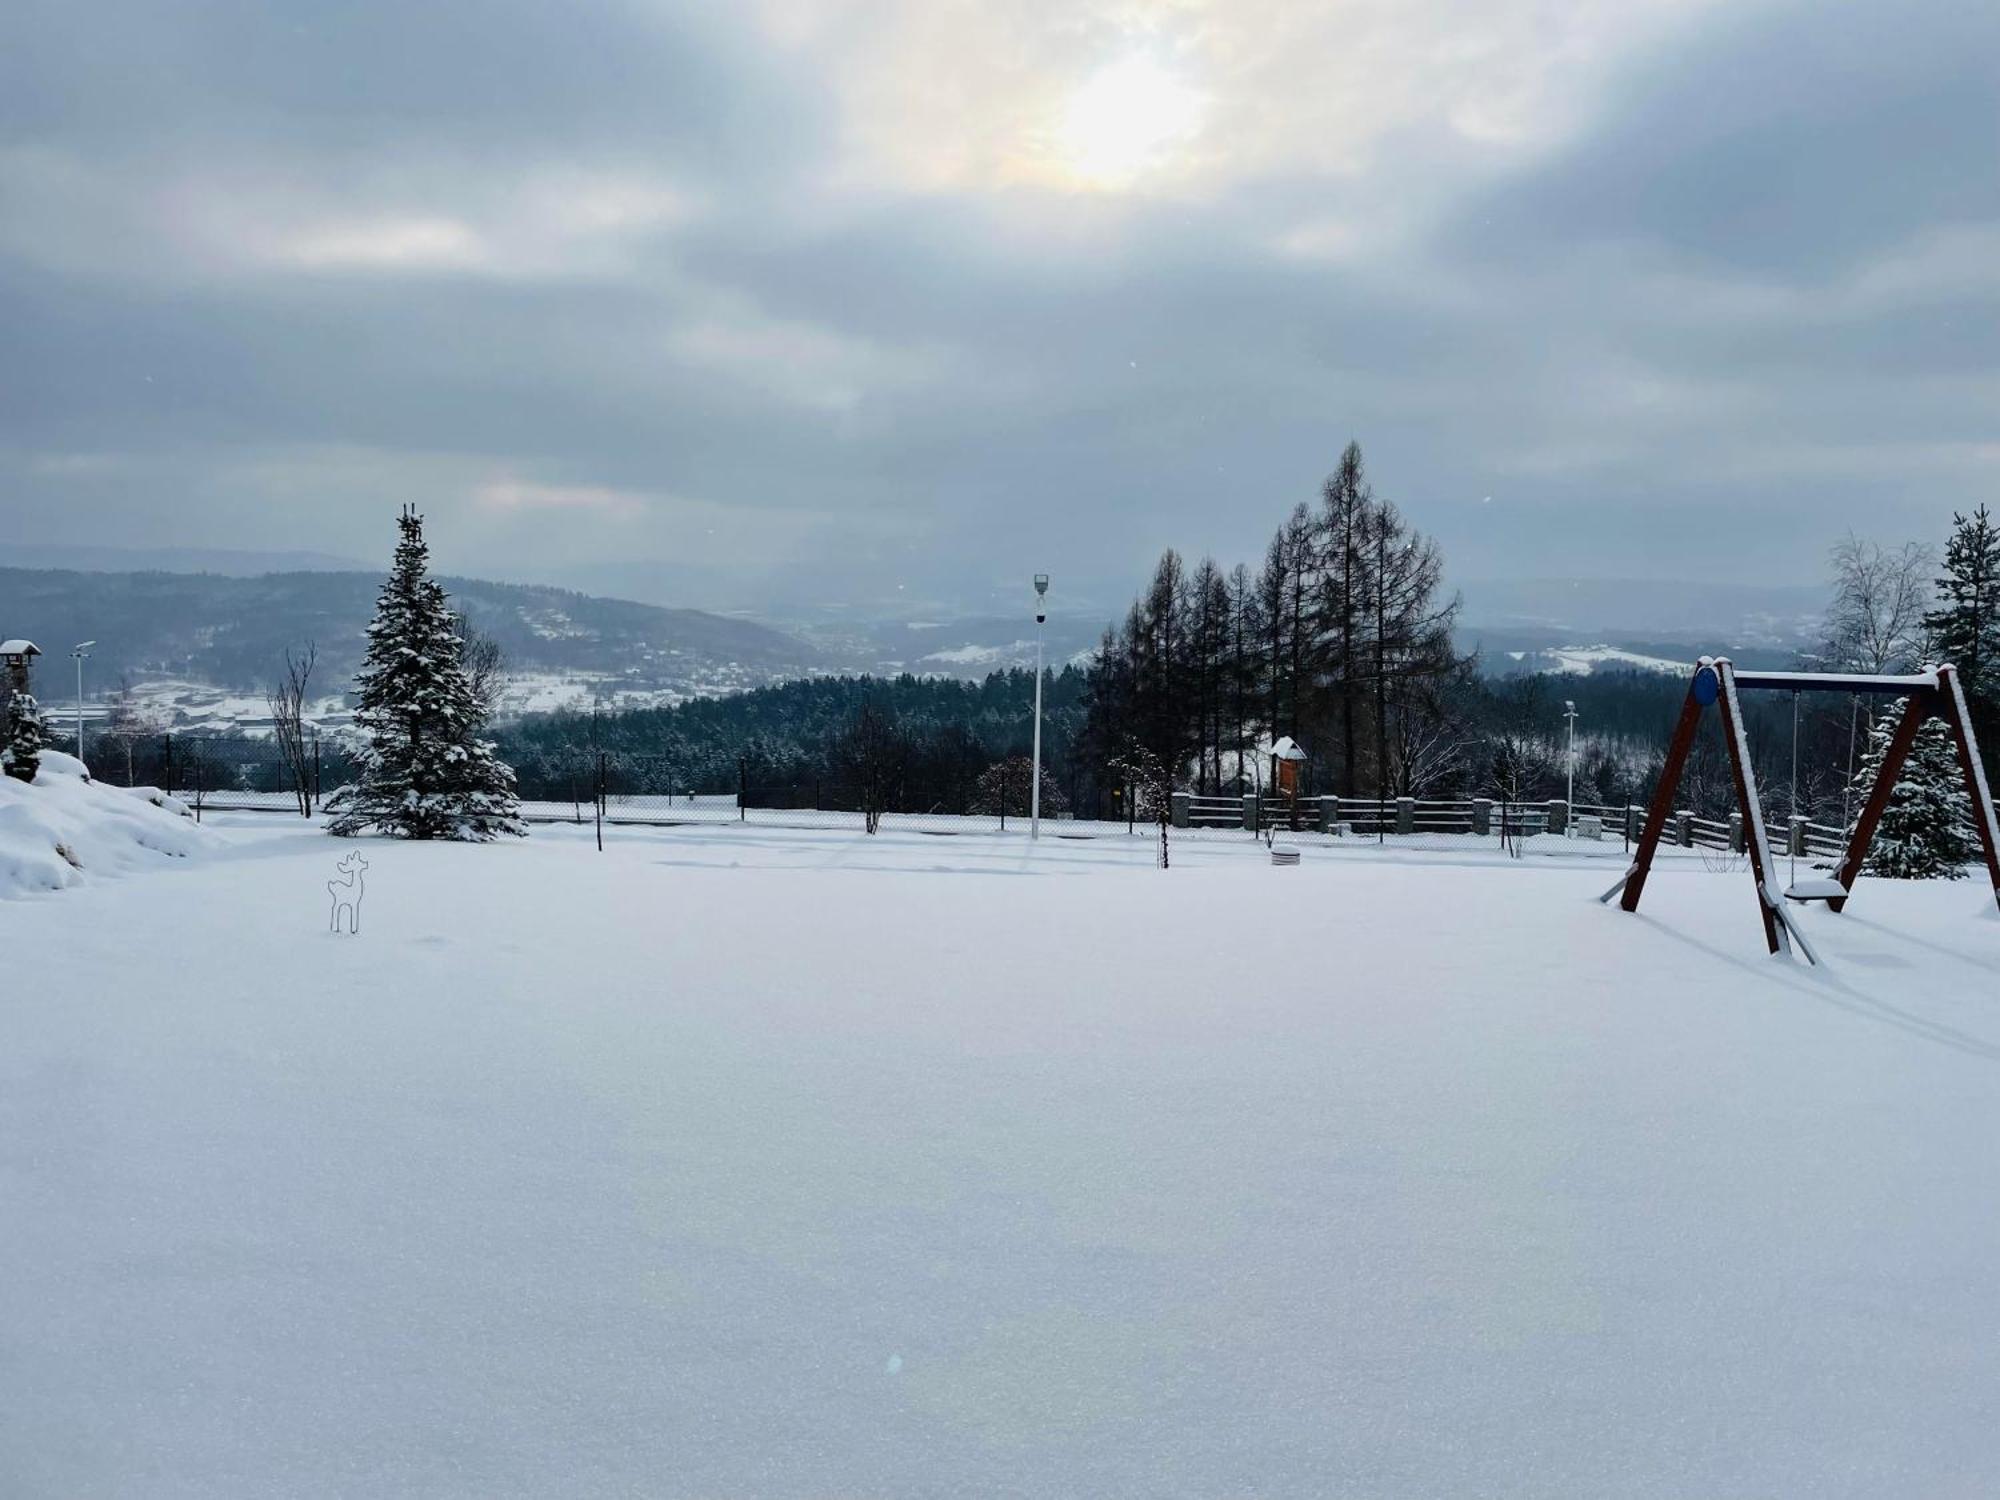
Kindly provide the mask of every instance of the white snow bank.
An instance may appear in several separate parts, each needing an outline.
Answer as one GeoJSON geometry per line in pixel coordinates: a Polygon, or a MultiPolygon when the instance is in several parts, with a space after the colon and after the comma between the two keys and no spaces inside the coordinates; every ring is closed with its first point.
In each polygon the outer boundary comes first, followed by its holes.
{"type": "Polygon", "coordinates": [[[36,779],[31,784],[0,776],[0,899],[57,890],[80,883],[88,877],[148,868],[168,859],[184,858],[210,846],[214,837],[197,825],[181,801],[153,788],[120,789],[92,780],[76,757],[44,750],[36,779]]]}

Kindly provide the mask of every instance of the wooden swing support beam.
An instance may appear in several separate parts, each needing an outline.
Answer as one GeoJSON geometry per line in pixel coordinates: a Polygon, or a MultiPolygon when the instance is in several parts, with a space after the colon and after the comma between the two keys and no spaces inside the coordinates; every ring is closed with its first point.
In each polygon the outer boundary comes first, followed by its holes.
{"type": "Polygon", "coordinates": [[[1944,664],[1916,674],[1888,676],[1779,672],[1736,672],[1728,658],[1703,658],[1691,679],[1632,866],[1606,897],[1622,892],[1620,906],[1629,913],[1636,910],[1669,818],[1703,710],[1713,702],[1720,711],[1767,947],[1772,954],[1788,951],[1795,937],[1810,959],[1812,951],[1795,928],[1767,868],[1770,853],[1754,771],[1750,763],[1737,690],[1742,689],[1888,694],[1906,697],[1909,703],[1887,746],[1876,779],[1833,876],[1843,891],[1826,902],[1832,911],[1842,911],[1863,866],[1884,811],[1926,717],[1935,712],[1951,728],[1996,904],[2000,904],[2000,827],[1956,668],[1944,664]]]}

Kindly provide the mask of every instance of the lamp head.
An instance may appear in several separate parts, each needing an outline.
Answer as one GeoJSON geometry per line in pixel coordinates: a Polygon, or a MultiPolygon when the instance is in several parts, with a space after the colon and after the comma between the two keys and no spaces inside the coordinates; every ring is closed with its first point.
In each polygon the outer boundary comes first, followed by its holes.
{"type": "Polygon", "coordinates": [[[1046,611],[1045,601],[1050,577],[1046,574],[1036,574],[1033,579],[1036,596],[1036,624],[1045,623],[1046,611]]]}

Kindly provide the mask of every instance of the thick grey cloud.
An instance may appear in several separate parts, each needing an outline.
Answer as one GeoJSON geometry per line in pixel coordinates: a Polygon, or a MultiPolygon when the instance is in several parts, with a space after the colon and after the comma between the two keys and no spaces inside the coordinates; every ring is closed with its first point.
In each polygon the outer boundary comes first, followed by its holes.
{"type": "Polygon", "coordinates": [[[396,504],[424,504],[450,567],[709,604],[925,598],[982,606],[1037,566],[1060,573],[1072,597],[1114,604],[1163,545],[1247,558],[1355,435],[1383,488],[1440,537],[1459,577],[1643,573],[1810,580],[1833,533],[1938,536],[1953,509],[1993,496],[2000,329],[2000,25],[1988,9],[1939,3],[1650,10],[1579,3],[1563,27],[1538,7],[1343,7],[1257,51],[1254,6],[1207,13],[1193,32],[1051,12],[1038,23],[922,7],[773,4],[763,10],[645,5],[11,6],[0,34],[0,526],[47,540],[380,551],[396,504]],[[1158,140],[1125,140],[1116,107],[1043,131],[1034,110],[1106,78],[1162,119],[1158,140]],[[1195,81],[1200,98],[1119,71],[1119,48],[1146,48],[1195,81]]]}

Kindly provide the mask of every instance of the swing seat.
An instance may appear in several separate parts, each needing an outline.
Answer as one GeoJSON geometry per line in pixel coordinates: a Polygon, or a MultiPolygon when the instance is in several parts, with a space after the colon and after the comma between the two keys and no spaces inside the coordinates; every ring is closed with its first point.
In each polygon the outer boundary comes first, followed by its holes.
{"type": "Polygon", "coordinates": [[[1784,891],[1785,899],[1797,902],[1830,901],[1846,897],[1850,892],[1836,879],[1829,877],[1797,881],[1784,891]]]}

